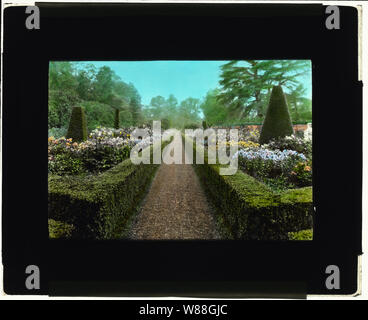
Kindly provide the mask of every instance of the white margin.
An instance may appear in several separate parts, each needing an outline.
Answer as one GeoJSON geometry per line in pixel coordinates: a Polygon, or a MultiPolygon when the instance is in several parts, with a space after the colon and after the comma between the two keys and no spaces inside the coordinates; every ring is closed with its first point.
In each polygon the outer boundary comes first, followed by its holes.
{"type": "MultiPolygon", "coordinates": [[[[52,3],[139,3],[212,3],[240,4],[244,3],[285,4],[315,4],[345,6],[349,6],[353,7],[360,6],[362,10],[358,13],[360,30],[359,39],[359,76],[363,83],[368,83],[368,79],[367,68],[363,68],[368,65],[368,2],[364,1],[300,1],[296,0],[292,1],[275,0],[271,1],[223,0],[188,0],[184,1],[180,0],[155,0],[157,1],[149,0],[110,0],[106,2],[99,0],[80,1],[74,0],[57,1],[51,0],[40,0],[39,3],[45,2],[52,3]]],[[[358,276],[359,285],[357,293],[362,293],[359,295],[343,296],[331,295],[308,295],[307,299],[314,300],[322,300],[327,299],[331,300],[340,299],[368,300],[368,274],[367,270],[368,262],[368,254],[363,255],[358,258],[358,276]]],[[[362,247],[363,253],[367,251],[368,247],[368,219],[367,215],[368,205],[368,195],[364,196],[367,187],[368,171],[367,166],[363,166],[362,207],[362,247]]],[[[2,242],[2,237],[0,236],[0,246],[1,250],[0,259],[0,300],[22,300],[26,299],[35,300],[43,300],[47,299],[64,300],[64,297],[34,296],[9,296],[4,293],[3,288],[2,242]]],[[[363,129],[362,133],[363,139],[363,165],[367,158],[368,142],[368,108],[368,85],[363,88],[363,129]]],[[[14,6],[25,6],[34,5],[36,1],[4,1],[1,5],[1,70],[3,70],[3,15],[5,7],[14,6]]],[[[188,298],[174,297],[152,298],[148,297],[110,298],[101,297],[97,298],[83,297],[68,297],[68,299],[79,300],[143,300],[147,299],[152,300],[183,300],[188,298]]],[[[3,111],[3,74],[1,71],[1,113],[0,117],[1,121],[0,128],[0,155],[2,151],[2,136],[3,132],[2,127],[3,111]]],[[[2,205],[2,156],[0,158],[0,204],[2,205]]],[[[2,228],[2,219],[0,219],[0,235],[2,228]]],[[[198,299],[201,300],[217,300],[215,299],[198,299]]],[[[260,300],[258,299],[243,299],[246,300],[260,300]]],[[[189,298],[191,300],[199,300],[195,298],[189,298]]],[[[225,299],[228,300],[239,300],[237,299],[225,299]]],[[[0,208],[2,214],[2,206],[0,208]]]]}

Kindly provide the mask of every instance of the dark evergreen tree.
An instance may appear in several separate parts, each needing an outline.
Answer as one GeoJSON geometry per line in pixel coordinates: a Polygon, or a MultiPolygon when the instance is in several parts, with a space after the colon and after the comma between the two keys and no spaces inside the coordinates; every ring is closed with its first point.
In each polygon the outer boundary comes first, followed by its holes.
{"type": "Polygon", "coordinates": [[[67,138],[72,138],[74,142],[75,141],[85,141],[87,138],[87,125],[84,110],[82,107],[73,107],[67,133],[67,138]]]}
{"type": "Polygon", "coordinates": [[[115,109],[114,125],[115,130],[116,129],[119,129],[120,125],[120,111],[119,109],[115,109]]]}
{"type": "Polygon", "coordinates": [[[270,99],[265,118],[261,130],[259,142],[262,144],[268,143],[272,139],[274,138],[287,136],[293,134],[293,128],[287,103],[286,98],[284,94],[281,86],[274,86],[272,90],[270,99]]]}

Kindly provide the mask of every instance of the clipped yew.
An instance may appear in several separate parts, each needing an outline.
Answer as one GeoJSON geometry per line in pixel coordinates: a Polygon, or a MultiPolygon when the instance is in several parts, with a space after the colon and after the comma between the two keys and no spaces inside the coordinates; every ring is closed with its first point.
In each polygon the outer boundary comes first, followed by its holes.
{"type": "Polygon", "coordinates": [[[264,144],[275,138],[288,136],[293,134],[293,128],[288,106],[286,99],[281,86],[274,86],[271,93],[269,104],[267,109],[266,114],[262,127],[259,140],[260,144],[264,144]]]}
{"type": "Polygon", "coordinates": [[[120,111],[119,109],[115,109],[114,127],[115,129],[119,129],[120,127],[120,111]]]}
{"type": "Polygon", "coordinates": [[[85,141],[87,138],[87,125],[86,118],[84,110],[84,108],[76,106],[77,107],[73,107],[67,133],[67,138],[72,138],[74,142],[75,141],[85,141]]]}

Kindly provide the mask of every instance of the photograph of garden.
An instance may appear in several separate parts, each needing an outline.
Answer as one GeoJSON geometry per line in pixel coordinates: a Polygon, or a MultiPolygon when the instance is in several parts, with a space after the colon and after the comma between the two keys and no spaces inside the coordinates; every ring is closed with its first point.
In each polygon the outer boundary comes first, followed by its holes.
{"type": "Polygon", "coordinates": [[[128,240],[313,240],[312,153],[312,65],[310,60],[231,60],[221,61],[50,61],[49,66],[48,119],[48,215],[49,235],[50,239],[128,240]],[[213,162],[209,160],[210,151],[219,154],[220,150],[230,151],[229,159],[237,164],[235,174],[222,175],[220,170],[228,165],[220,161],[213,162]],[[155,161],[154,151],[159,142],[162,159],[176,156],[181,162],[155,161]],[[140,155],[147,152],[150,162],[134,163],[132,154],[140,155]],[[204,140],[194,139],[193,132],[204,130],[204,140]],[[193,163],[186,163],[188,153],[195,154],[193,163]],[[199,151],[204,153],[203,161],[197,161],[199,151]],[[230,132],[236,133],[236,140],[230,132]]]}

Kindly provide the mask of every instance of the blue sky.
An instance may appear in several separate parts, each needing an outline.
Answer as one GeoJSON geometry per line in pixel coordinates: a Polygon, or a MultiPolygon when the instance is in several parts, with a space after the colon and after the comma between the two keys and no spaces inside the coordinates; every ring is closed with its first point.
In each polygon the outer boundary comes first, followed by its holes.
{"type": "MultiPolygon", "coordinates": [[[[179,103],[186,98],[191,97],[200,99],[204,97],[208,91],[219,86],[220,72],[220,66],[229,61],[89,61],[85,63],[92,63],[98,68],[102,66],[108,66],[125,82],[134,84],[142,98],[142,103],[148,105],[152,97],[160,95],[166,98],[172,93],[178,99],[179,103]]],[[[306,89],[306,97],[311,98],[311,75],[300,79],[303,82],[306,89]]]]}

